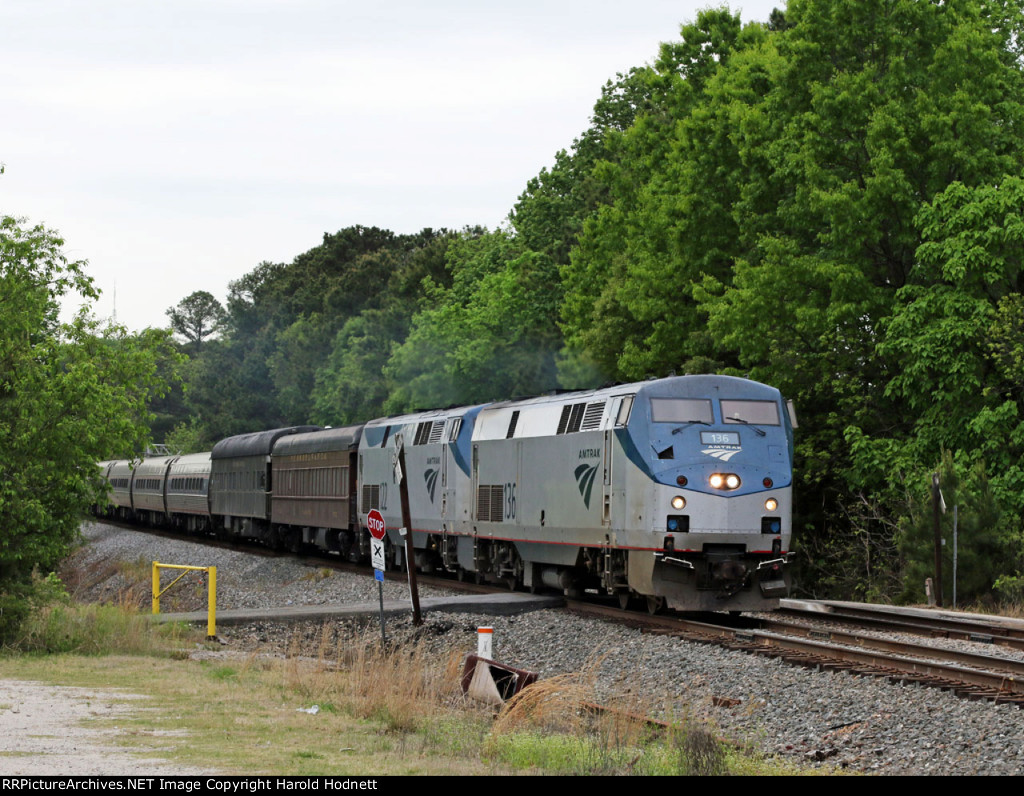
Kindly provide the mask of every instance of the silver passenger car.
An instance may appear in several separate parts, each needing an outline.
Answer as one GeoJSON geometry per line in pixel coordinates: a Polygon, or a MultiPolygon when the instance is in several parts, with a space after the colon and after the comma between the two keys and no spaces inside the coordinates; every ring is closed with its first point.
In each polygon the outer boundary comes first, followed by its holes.
{"type": "Polygon", "coordinates": [[[166,502],[167,510],[174,525],[190,532],[200,532],[208,529],[210,524],[209,492],[211,472],[211,452],[204,452],[178,456],[171,462],[167,476],[166,502]]]}
{"type": "Polygon", "coordinates": [[[146,458],[135,464],[132,485],[132,505],[137,521],[147,524],[162,524],[167,517],[166,492],[168,468],[177,457],[172,455],[146,458]]]}

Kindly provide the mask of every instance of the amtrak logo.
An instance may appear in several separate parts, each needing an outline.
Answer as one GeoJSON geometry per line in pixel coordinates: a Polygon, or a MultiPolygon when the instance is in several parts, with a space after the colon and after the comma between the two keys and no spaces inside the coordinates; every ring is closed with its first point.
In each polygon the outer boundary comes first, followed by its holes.
{"type": "Polygon", "coordinates": [[[711,456],[724,462],[728,462],[731,458],[742,450],[742,448],[725,449],[719,448],[709,448],[701,450],[701,453],[711,456]]]}
{"type": "Polygon", "coordinates": [[[431,503],[433,503],[435,499],[435,493],[438,474],[438,469],[427,469],[424,473],[424,477],[428,493],[431,503]]]}
{"type": "Polygon", "coordinates": [[[575,475],[581,495],[584,500],[586,508],[589,509],[589,505],[591,497],[592,489],[597,470],[597,465],[580,464],[575,470],[575,475]]]}

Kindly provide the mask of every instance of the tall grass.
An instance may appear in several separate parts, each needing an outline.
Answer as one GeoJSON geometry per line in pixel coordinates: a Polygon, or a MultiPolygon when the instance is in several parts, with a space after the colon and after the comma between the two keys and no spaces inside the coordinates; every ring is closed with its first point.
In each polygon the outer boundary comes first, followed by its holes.
{"type": "Polygon", "coordinates": [[[523,691],[506,704],[494,723],[485,751],[496,759],[515,768],[535,769],[563,775],[721,775],[729,773],[728,749],[716,736],[711,725],[693,715],[655,724],[649,718],[655,707],[634,692],[604,697],[604,705],[599,707],[595,700],[597,663],[584,672],[562,675],[539,682],[523,691]]]}
{"type": "Polygon", "coordinates": [[[297,638],[293,638],[286,661],[282,667],[282,676],[287,687],[310,702],[343,710],[357,717],[377,720],[389,731],[402,732],[420,730],[425,723],[466,705],[459,684],[462,654],[453,648],[439,654],[422,641],[383,646],[375,633],[368,631],[354,639],[335,632],[330,626],[324,625],[313,645],[306,645],[304,653],[297,638]]]}
{"type": "Polygon", "coordinates": [[[157,624],[135,611],[113,605],[53,604],[32,612],[8,647],[10,651],[29,653],[73,653],[89,655],[128,654],[175,654],[189,636],[196,636],[195,632],[183,625],[171,624],[157,624]]]}
{"type": "Polygon", "coordinates": [[[188,638],[199,638],[198,633],[180,624],[156,624],[127,600],[114,605],[82,604],[72,602],[59,579],[52,575],[43,578],[35,575],[28,616],[7,639],[4,650],[9,653],[74,653],[88,655],[128,654],[132,655],[155,654],[174,654],[188,638]]]}

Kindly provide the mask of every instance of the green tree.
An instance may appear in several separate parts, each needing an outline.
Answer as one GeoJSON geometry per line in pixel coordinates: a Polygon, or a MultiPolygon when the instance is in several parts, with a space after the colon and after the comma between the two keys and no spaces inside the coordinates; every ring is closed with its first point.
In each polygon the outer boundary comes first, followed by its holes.
{"type": "Polygon", "coordinates": [[[287,425],[290,421],[281,414],[273,391],[267,363],[273,352],[273,337],[264,331],[251,336],[210,341],[203,351],[186,365],[186,404],[191,414],[201,425],[201,438],[215,441],[228,436],[287,425]]]}
{"type": "Polygon", "coordinates": [[[196,291],[180,301],[176,306],[167,309],[166,313],[170,320],[172,330],[185,338],[196,352],[200,350],[204,341],[221,330],[226,319],[225,310],[218,300],[211,294],[205,291],[196,291]]]}
{"type": "MultiPolygon", "coordinates": [[[[334,424],[342,417],[365,419],[366,415],[353,416],[354,408],[374,406],[380,414],[383,362],[372,363],[335,347],[347,337],[340,332],[365,313],[381,313],[389,319],[386,332],[404,338],[409,319],[418,307],[424,278],[429,275],[441,286],[451,281],[444,269],[444,251],[451,233],[426,229],[414,235],[397,235],[385,230],[355,226],[325,235],[321,244],[296,256],[290,264],[265,262],[229,285],[228,318],[222,335],[195,353],[188,369],[186,404],[200,425],[203,438],[215,440],[223,436],[282,425],[309,422],[314,416],[334,424]],[[341,380],[353,377],[352,385],[373,384],[371,404],[337,403],[359,397],[341,380]]],[[[372,321],[359,327],[381,334],[386,327],[372,321]]],[[[393,341],[378,342],[388,356],[393,341]]]]}
{"type": "Polygon", "coordinates": [[[189,422],[180,422],[164,435],[163,443],[171,454],[188,454],[209,451],[214,443],[202,437],[202,428],[197,419],[193,417],[189,422]]]}
{"type": "Polygon", "coordinates": [[[405,341],[414,317],[424,299],[425,285],[446,287],[451,285],[451,274],[446,268],[446,250],[456,234],[445,231],[435,233],[426,230],[413,238],[414,244],[390,259],[387,285],[365,305],[358,315],[349,318],[336,334],[330,352],[317,370],[313,395],[315,406],[313,422],[333,425],[354,423],[386,414],[385,405],[394,387],[384,369],[393,351],[405,341]]]}
{"type": "Polygon", "coordinates": [[[317,313],[310,315],[303,315],[287,327],[275,335],[273,351],[268,358],[267,363],[273,384],[276,403],[283,417],[288,418],[290,422],[303,422],[313,415],[313,394],[318,370],[322,367],[330,351],[330,344],[337,328],[337,320],[329,316],[317,313]]]}
{"type": "Polygon", "coordinates": [[[316,375],[314,422],[331,425],[352,424],[385,414],[385,404],[393,388],[384,371],[393,350],[406,339],[413,310],[404,311],[392,304],[387,310],[368,309],[348,321],[337,334],[331,351],[316,375]]]}
{"type": "Polygon", "coordinates": [[[74,291],[91,300],[98,295],[81,262],[69,262],[62,253],[63,240],[43,226],[28,227],[14,217],[0,217],[0,304],[4,318],[0,330],[0,639],[13,630],[26,610],[25,596],[33,569],[50,570],[70,549],[80,521],[91,505],[105,501],[104,487],[96,463],[104,459],[133,456],[142,450],[148,434],[148,401],[167,389],[156,374],[159,359],[174,354],[167,332],[149,330],[134,336],[117,327],[102,329],[82,310],[68,324],[58,321],[59,300],[74,291]]]}
{"type": "Polygon", "coordinates": [[[408,337],[393,353],[384,371],[394,387],[386,407],[390,412],[499,399],[542,392],[556,385],[555,357],[562,343],[556,320],[560,296],[557,267],[546,254],[525,250],[521,242],[505,230],[491,233],[470,232],[451,242],[446,253],[453,283],[450,288],[428,284],[423,309],[414,317],[408,337]]]}
{"type": "MultiPolygon", "coordinates": [[[[950,451],[943,451],[940,467],[931,471],[940,473],[940,486],[946,510],[940,517],[940,533],[942,540],[943,605],[953,605],[954,507],[957,533],[957,604],[990,599],[997,578],[1008,573],[1004,565],[1009,551],[1000,510],[982,462],[957,463],[950,451]]],[[[897,538],[903,561],[903,601],[923,602],[925,594],[924,581],[934,576],[934,516],[931,498],[931,472],[920,471],[908,480],[908,504],[897,538]]]]}
{"type": "Polygon", "coordinates": [[[567,288],[562,313],[567,340],[572,350],[585,352],[608,378],[633,379],[670,372],[716,369],[715,350],[704,333],[704,319],[695,309],[692,286],[709,273],[728,283],[732,260],[745,250],[739,222],[732,212],[751,167],[737,154],[747,106],[760,99],[766,80],[761,46],[767,34],[759,24],[741,26],[739,15],[720,8],[701,11],[695,22],[681,26],[681,41],[663,44],[655,64],[631,78],[646,87],[632,124],[622,130],[610,126],[604,138],[606,155],[594,165],[590,180],[604,186],[610,198],[587,217],[562,277],[567,288]]]}
{"type": "Polygon", "coordinates": [[[938,4],[898,0],[792,0],[786,12],[787,27],[772,38],[778,57],[761,100],[748,116],[740,157],[769,167],[752,171],[736,210],[747,212],[747,197],[772,196],[774,208],[751,214],[743,226],[751,245],[735,262],[730,281],[707,277],[698,296],[712,334],[737,352],[740,364],[751,376],[777,384],[801,406],[804,421],[800,444],[802,489],[823,511],[810,520],[819,534],[810,544],[840,539],[851,515],[866,517],[867,537],[880,542],[871,556],[862,548],[835,548],[836,560],[876,561],[892,552],[892,530],[905,509],[904,481],[938,459],[944,446],[959,454],[984,443],[979,424],[988,376],[981,336],[992,323],[992,305],[1009,286],[1006,275],[992,282],[971,236],[987,237],[999,210],[955,212],[965,194],[1020,172],[1024,90],[1013,25],[1005,24],[1003,4],[969,0],[938,4]]]}

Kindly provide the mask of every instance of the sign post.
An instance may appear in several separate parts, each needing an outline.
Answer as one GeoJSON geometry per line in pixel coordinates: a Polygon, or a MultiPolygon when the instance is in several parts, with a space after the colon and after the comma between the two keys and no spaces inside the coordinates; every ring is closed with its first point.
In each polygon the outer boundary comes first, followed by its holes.
{"type": "Polygon", "coordinates": [[[378,509],[371,509],[367,516],[367,527],[371,537],[371,558],[375,573],[375,579],[378,584],[382,645],[386,645],[385,620],[383,597],[383,573],[386,565],[385,546],[386,525],[382,515],[378,509]]]}
{"type": "Polygon", "coordinates": [[[395,476],[399,486],[402,520],[403,526],[400,531],[405,543],[405,550],[410,596],[413,612],[413,624],[417,626],[422,625],[422,618],[420,609],[415,561],[415,552],[411,530],[412,525],[408,486],[404,473],[406,469],[404,439],[400,434],[396,442],[398,449],[397,454],[395,476]]]}

